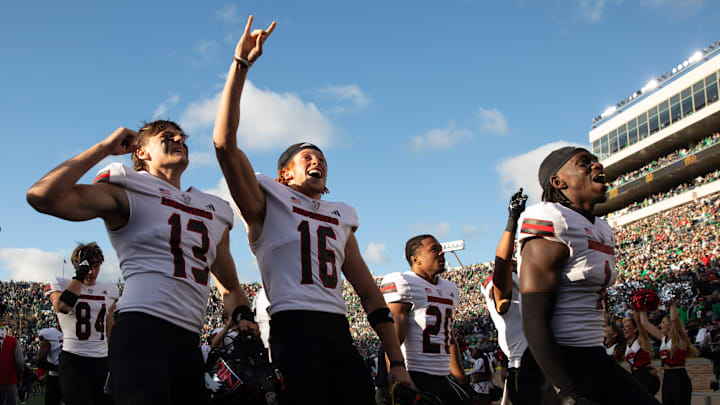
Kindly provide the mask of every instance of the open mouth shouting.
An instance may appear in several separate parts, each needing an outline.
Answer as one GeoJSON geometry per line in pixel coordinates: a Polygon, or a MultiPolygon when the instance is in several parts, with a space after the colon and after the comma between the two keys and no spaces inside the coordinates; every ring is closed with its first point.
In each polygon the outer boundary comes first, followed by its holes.
{"type": "Polygon", "coordinates": [[[315,178],[320,179],[323,177],[323,173],[321,170],[314,168],[316,169],[311,169],[308,171],[308,175],[311,177],[315,178]]]}

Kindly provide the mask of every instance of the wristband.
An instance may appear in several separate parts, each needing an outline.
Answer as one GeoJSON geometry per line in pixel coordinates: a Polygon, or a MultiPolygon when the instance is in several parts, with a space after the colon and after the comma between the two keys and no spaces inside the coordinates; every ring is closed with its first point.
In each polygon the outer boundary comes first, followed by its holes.
{"type": "Polygon", "coordinates": [[[91,267],[88,261],[84,259],[81,263],[77,264],[76,269],[75,276],[74,274],[73,279],[75,279],[83,283],[88,274],[91,269],[91,267]]]}
{"type": "Polygon", "coordinates": [[[517,228],[517,224],[518,218],[514,218],[512,215],[508,219],[505,230],[514,234],[515,234],[517,228]]]}
{"type": "Polygon", "coordinates": [[[253,64],[253,63],[246,59],[238,56],[234,54],[233,59],[235,61],[249,69],[253,64]]]}
{"type": "Polygon", "coordinates": [[[74,293],[70,291],[66,290],[64,290],[61,294],[59,298],[60,301],[66,304],[71,308],[75,306],[79,297],[74,293]]]}
{"type": "Polygon", "coordinates": [[[236,323],[234,324],[239,324],[241,320],[246,320],[250,321],[254,323],[255,322],[253,314],[249,306],[245,305],[238,305],[234,310],[232,314],[232,320],[236,323]]]}
{"type": "Polygon", "coordinates": [[[405,362],[403,361],[398,360],[394,361],[390,361],[389,363],[389,367],[391,368],[396,367],[401,367],[406,368],[405,362]]]}
{"type": "Polygon", "coordinates": [[[390,323],[394,323],[394,320],[390,311],[387,307],[381,307],[368,314],[367,317],[370,324],[373,329],[376,329],[377,325],[388,322],[390,323]]]}

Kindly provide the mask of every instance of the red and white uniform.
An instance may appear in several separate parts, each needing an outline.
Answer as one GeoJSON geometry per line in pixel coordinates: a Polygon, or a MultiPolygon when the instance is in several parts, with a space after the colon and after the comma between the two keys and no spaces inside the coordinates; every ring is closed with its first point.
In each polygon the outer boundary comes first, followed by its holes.
{"type": "Polygon", "coordinates": [[[281,311],[292,310],[317,311],[345,315],[345,305],[342,293],[342,268],[347,240],[358,226],[358,218],[354,209],[347,204],[312,199],[258,172],[256,176],[260,187],[266,194],[266,211],[261,236],[249,247],[257,260],[269,303],[268,311],[271,316],[281,311]]]}
{"type": "Polygon", "coordinates": [[[453,334],[454,313],[460,297],[458,288],[450,281],[438,277],[438,284],[433,284],[409,270],[403,273],[391,273],[384,277],[381,286],[381,290],[387,303],[410,303],[410,309],[406,337],[402,347],[408,370],[426,373],[433,375],[450,375],[450,347],[453,334]]]}
{"type": "Polygon", "coordinates": [[[509,309],[502,315],[497,312],[496,306],[492,292],[493,286],[492,276],[483,283],[482,292],[485,298],[485,302],[494,324],[498,332],[498,344],[508,358],[508,365],[511,369],[520,367],[522,357],[528,345],[522,329],[522,322],[520,306],[519,280],[516,273],[512,273],[512,297],[509,309]]]}
{"type": "MultiPolygon", "coordinates": [[[[46,361],[58,367],[59,364],[59,356],[62,349],[63,341],[63,333],[55,328],[43,328],[38,331],[38,337],[48,342],[50,346],[50,350],[47,356],[46,361]]],[[[58,376],[58,372],[50,370],[47,373],[52,376],[58,376]]]]}
{"type": "Polygon", "coordinates": [[[474,361],[473,366],[470,372],[470,375],[478,373],[485,374],[489,375],[487,381],[482,381],[471,383],[471,386],[476,393],[483,394],[489,394],[491,387],[494,385],[493,380],[493,369],[492,364],[488,364],[486,360],[490,356],[484,355],[474,361]]]}
{"type": "Polygon", "coordinates": [[[651,362],[650,354],[646,351],[642,349],[637,339],[635,339],[632,344],[627,346],[625,354],[625,357],[629,364],[632,370],[646,366],[650,364],[651,362]]]}
{"type": "Polygon", "coordinates": [[[118,310],[146,313],[196,333],[200,332],[203,326],[209,292],[210,269],[215,260],[217,247],[226,229],[231,228],[233,223],[233,213],[228,203],[220,198],[200,191],[192,187],[184,191],[144,171],[138,172],[119,163],[113,163],[99,173],[95,181],[105,181],[122,187],[125,191],[130,206],[128,222],[121,228],[108,231],[110,239],[117,253],[125,283],[124,292],[118,304],[118,310]]]}
{"type": "MultiPolygon", "coordinates": [[[[91,286],[83,284],[76,303],[68,314],[57,313],[59,323],[62,330],[62,350],[81,356],[97,358],[107,357],[108,350],[105,324],[108,312],[118,298],[119,292],[117,286],[111,283],[97,282],[91,286]]],[[[45,288],[45,295],[49,296],[51,292],[61,292],[65,290],[70,280],[65,278],[53,277],[45,288]]]]}
{"type": "MultiPolygon", "coordinates": [[[[569,250],[569,257],[560,270],[560,278],[555,309],[551,323],[553,332],[558,344],[577,347],[587,347],[602,346],[605,334],[604,309],[604,300],[606,288],[615,283],[617,273],[615,269],[615,238],[611,228],[602,218],[595,217],[593,222],[577,212],[560,204],[544,202],[527,207],[520,220],[520,231],[518,239],[521,244],[531,238],[540,237],[566,245],[569,250]]],[[[518,262],[518,268],[522,269],[522,254],[518,262]]],[[[522,270],[518,276],[522,278],[522,270]]]]}
{"type": "Polygon", "coordinates": [[[676,350],[675,357],[671,356],[672,344],[672,339],[665,336],[662,337],[659,354],[663,366],[675,367],[682,366],[686,365],[687,350],[683,350],[678,347],[676,350]]]}

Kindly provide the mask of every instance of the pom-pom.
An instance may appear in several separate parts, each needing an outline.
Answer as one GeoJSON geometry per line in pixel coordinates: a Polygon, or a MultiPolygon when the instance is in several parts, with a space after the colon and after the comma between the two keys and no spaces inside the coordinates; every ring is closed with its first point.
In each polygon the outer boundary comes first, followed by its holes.
{"type": "Polygon", "coordinates": [[[669,283],[663,286],[660,293],[660,300],[665,305],[669,305],[674,301],[679,305],[683,304],[689,306],[695,298],[695,295],[689,282],[683,282],[681,283],[669,283]]]}
{"type": "Polygon", "coordinates": [[[631,300],[631,304],[632,308],[636,311],[652,311],[657,309],[659,302],[659,298],[657,294],[654,290],[646,289],[639,289],[634,292],[631,300]]]}

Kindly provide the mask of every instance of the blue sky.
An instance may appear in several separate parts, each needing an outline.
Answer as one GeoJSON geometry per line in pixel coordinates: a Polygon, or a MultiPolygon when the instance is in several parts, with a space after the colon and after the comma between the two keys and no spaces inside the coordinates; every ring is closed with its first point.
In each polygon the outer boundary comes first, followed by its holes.
{"type": "MultiPolygon", "coordinates": [[[[0,18],[0,113],[2,208],[0,219],[0,280],[43,280],[62,271],[62,257],[68,257],[76,242],[98,241],[108,257],[100,278],[118,279],[117,260],[100,220],[74,224],[34,212],[25,201],[25,191],[52,167],[100,141],[121,125],[137,129],[143,121],[159,116],[179,121],[190,135],[191,164],[181,184],[227,195],[212,148],[211,135],[217,97],[248,14],[255,14],[256,27],[265,27],[274,19],[279,24],[265,46],[265,53],[251,70],[243,101],[239,138],[256,170],[272,175],[278,155],[291,143],[306,139],[321,145],[329,161],[328,199],[351,203],[360,215],[358,242],[375,275],[407,269],[402,252],[407,238],[428,231],[443,241],[465,239],[466,249],[457,253],[464,264],[491,260],[506,219],[506,201],[515,188],[525,186],[534,202],[538,201],[537,165],[550,150],[565,143],[586,144],[592,118],[717,39],[720,4],[706,0],[606,0],[486,1],[462,0],[441,2],[349,2],[129,1],[110,5],[93,2],[16,2],[4,5],[0,18]]],[[[260,276],[248,248],[243,225],[238,221],[230,237],[240,281],[258,281],[260,276]]],[[[82,179],[90,183],[99,166],[82,179]]]]}

